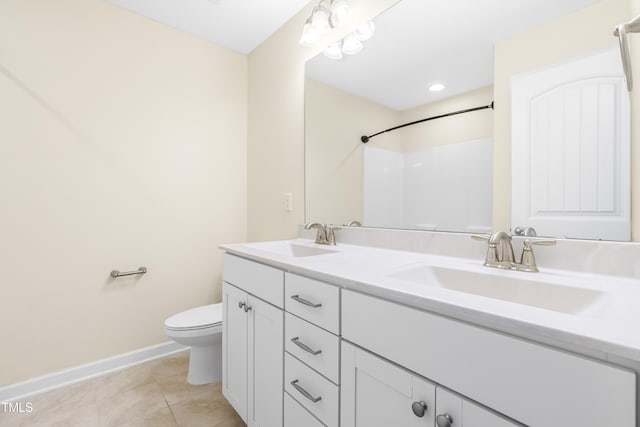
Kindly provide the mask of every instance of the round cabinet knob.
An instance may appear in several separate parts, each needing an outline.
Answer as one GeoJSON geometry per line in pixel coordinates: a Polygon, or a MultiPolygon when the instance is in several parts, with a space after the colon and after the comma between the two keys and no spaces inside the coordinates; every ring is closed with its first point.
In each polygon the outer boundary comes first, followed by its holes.
{"type": "Polygon", "coordinates": [[[411,408],[414,414],[418,417],[423,417],[425,414],[427,410],[427,404],[423,401],[416,401],[412,403],[411,408]]]}
{"type": "Polygon", "coordinates": [[[245,305],[244,309],[245,313],[251,310],[252,308],[251,306],[247,305],[245,305]]]}
{"type": "Polygon", "coordinates": [[[441,414],[436,417],[436,423],[438,427],[451,427],[453,423],[453,419],[450,415],[445,413],[446,414],[441,414]]]}
{"type": "MultiPolygon", "coordinates": [[[[240,302],[239,301],[238,306],[241,310],[242,308],[246,307],[246,303],[244,302],[240,302]]],[[[245,310],[246,312],[246,309],[245,310]]]]}

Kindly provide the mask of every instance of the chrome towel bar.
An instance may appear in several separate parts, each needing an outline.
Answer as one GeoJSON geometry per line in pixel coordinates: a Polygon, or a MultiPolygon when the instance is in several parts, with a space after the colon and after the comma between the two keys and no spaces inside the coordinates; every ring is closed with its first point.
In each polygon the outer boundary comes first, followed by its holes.
{"type": "Polygon", "coordinates": [[[147,268],[145,267],[140,267],[135,271],[121,272],[118,270],[114,270],[110,272],[110,277],[115,278],[133,275],[143,274],[147,273],[147,268]]]}

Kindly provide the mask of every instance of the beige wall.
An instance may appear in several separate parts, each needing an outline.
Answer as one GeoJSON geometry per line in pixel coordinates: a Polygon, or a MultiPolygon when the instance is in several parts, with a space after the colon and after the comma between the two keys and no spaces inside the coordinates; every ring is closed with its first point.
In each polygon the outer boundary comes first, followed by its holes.
{"type": "MultiPolygon", "coordinates": [[[[476,139],[491,138],[493,131],[493,113],[492,109],[487,109],[439,119],[414,125],[398,130],[397,132],[402,141],[404,151],[412,151],[431,146],[443,145],[468,141],[476,139]]],[[[489,105],[493,99],[493,86],[482,88],[401,112],[399,124],[413,121],[466,109],[489,105]]]]}
{"type": "MultiPolygon", "coordinates": [[[[495,230],[508,230],[510,225],[510,141],[511,137],[510,118],[510,80],[513,75],[563,61],[618,44],[612,33],[615,26],[630,19],[631,15],[629,0],[604,0],[599,3],[527,32],[521,34],[511,39],[497,43],[495,47],[494,90],[495,103],[494,128],[494,187],[493,226],[495,230]]],[[[632,184],[633,192],[632,198],[635,208],[632,214],[632,239],[640,241],[640,210],[638,206],[640,198],[640,186],[632,184]]],[[[631,169],[640,169],[637,153],[631,169]]],[[[636,132],[632,139],[638,139],[636,132]]],[[[637,141],[632,141],[632,145],[637,145],[637,141]]]]}
{"type": "MultiPolygon", "coordinates": [[[[249,55],[249,76],[248,179],[248,219],[247,226],[248,238],[252,241],[290,238],[296,236],[298,225],[304,221],[304,62],[321,51],[321,47],[329,43],[329,38],[314,48],[301,47],[298,42],[304,21],[317,1],[312,0],[303,10],[249,55]],[[289,212],[284,211],[282,193],[293,192],[293,210],[289,212]]],[[[352,0],[351,4],[355,12],[351,25],[335,32],[331,37],[335,40],[354,28],[356,24],[376,15],[397,2],[397,0],[352,0]]]]}
{"type": "MultiPolygon", "coordinates": [[[[359,140],[362,135],[376,132],[397,125],[400,121],[398,112],[316,81],[307,79],[305,85],[305,182],[306,220],[337,224],[344,224],[351,220],[362,221],[362,192],[363,178],[362,161],[364,144],[359,140]]],[[[375,137],[375,146],[401,151],[402,147],[396,133],[389,133],[375,137]]]]}
{"type": "Polygon", "coordinates": [[[221,273],[220,243],[246,239],[246,177],[247,57],[95,0],[8,0],[0,2],[0,261],[1,270],[0,321],[3,327],[0,355],[0,386],[166,341],[163,329],[164,318],[187,308],[219,300],[221,273]],[[150,270],[144,277],[109,280],[111,269],[134,270],[143,264],[150,270]]]}
{"type": "MultiPolygon", "coordinates": [[[[2,271],[0,319],[5,326],[0,362],[0,386],[165,341],[161,323],[166,317],[186,308],[220,299],[220,242],[291,238],[304,217],[304,62],[321,49],[298,46],[299,31],[315,0],[247,57],[95,0],[7,0],[0,3],[0,193],[2,197],[0,260],[2,271]],[[109,280],[110,269],[133,270],[143,264],[150,269],[145,277],[109,280]],[[294,192],[294,212],[283,211],[283,192],[294,192]]],[[[494,227],[507,228],[509,224],[509,83],[511,75],[612,45],[611,28],[640,12],[640,0],[604,0],[595,6],[496,46],[494,139],[496,143],[494,189],[494,227]]],[[[353,24],[382,12],[398,0],[352,0],[357,13],[353,24]]],[[[634,240],[640,235],[640,186],[633,186],[634,240]]],[[[640,45],[632,34],[636,82],[640,81],[640,45]]],[[[638,146],[639,109],[633,107],[633,146],[638,146]]],[[[632,148],[634,183],[640,166],[640,150],[632,148]]],[[[331,37],[335,39],[352,29],[347,27],[331,37]]],[[[631,99],[640,101],[637,89],[631,99]]]]}

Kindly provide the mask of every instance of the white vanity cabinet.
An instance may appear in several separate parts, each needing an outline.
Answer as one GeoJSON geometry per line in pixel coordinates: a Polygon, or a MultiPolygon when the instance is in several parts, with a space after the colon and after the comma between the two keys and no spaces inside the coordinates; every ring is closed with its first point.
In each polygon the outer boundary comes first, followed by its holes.
{"type": "Polygon", "coordinates": [[[421,377],[345,341],[342,347],[342,364],[341,427],[383,427],[394,426],[417,427],[515,427],[519,425],[421,377]]]}
{"type": "MultiPolygon", "coordinates": [[[[451,392],[436,392],[436,415],[450,410],[452,419],[461,417],[462,423],[451,426],[475,427],[513,425],[500,418],[501,425],[491,417],[492,410],[531,427],[565,426],[570,427],[601,426],[636,427],[636,382],[635,373],[615,366],[513,337],[374,297],[342,289],[342,334],[343,338],[433,382],[463,395],[469,399],[451,398],[451,392]]],[[[342,375],[342,398],[345,421],[350,419],[348,401],[361,402],[360,388],[348,391],[346,376],[350,369],[344,360],[342,375]]],[[[347,346],[343,340],[343,361],[347,352],[347,346]]]]}
{"type": "Polygon", "coordinates": [[[341,399],[341,427],[380,427],[397,426],[412,427],[425,426],[433,427],[435,422],[436,385],[410,373],[347,342],[343,342],[341,365],[342,378],[341,399]],[[412,406],[416,402],[418,417],[413,413],[412,406]]]}
{"type": "Polygon", "coordinates": [[[517,427],[589,427],[601,426],[636,427],[636,373],[614,365],[454,319],[288,272],[227,253],[224,258],[223,311],[223,394],[250,427],[517,427]]]}
{"type": "Polygon", "coordinates": [[[223,366],[222,393],[249,427],[282,427],[283,423],[283,382],[283,345],[284,313],[282,308],[284,273],[280,270],[228,254],[224,254],[223,312],[223,366]]]}
{"type": "Polygon", "coordinates": [[[303,427],[315,425],[333,427],[339,426],[340,343],[340,288],[335,286],[295,274],[285,273],[285,374],[284,379],[285,401],[285,427],[303,427]],[[306,417],[307,421],[301,425],[300,417],[306,417]]]}

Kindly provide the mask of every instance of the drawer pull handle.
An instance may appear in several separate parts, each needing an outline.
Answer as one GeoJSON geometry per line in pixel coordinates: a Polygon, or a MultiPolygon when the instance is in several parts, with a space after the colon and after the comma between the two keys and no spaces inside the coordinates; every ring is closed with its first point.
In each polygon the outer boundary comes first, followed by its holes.
{"type": "Polygon", "coordinates": [[[302,387],[302,386],[298,385],[299,380],[297,379],[290,383],[298,392],[308,399],[314,403],[316,403],[322,399],[322,397],[320,396],[314,398],[309,392],[302,387]]]}
{"type": "Polygon", "coordinates": [[[306,305],[315,308],[321,307],[323,305],[320,303],[313,303],[303,298],[302,298],[298,295],[292,295],[291,298],[292,299],[304,305],[306,305]]]}
{"type": "Polygon", "coordinates": [[[441,414],[437,416],[436,421],[437,426],[440,427],[449,427],[453,424],[453,420],[451,416],[450,415],[445,413],[446,414],[441,414]]]}
{"type": "Polygon", "coordinates": [[[303,350],[313,355],[317,355],[321,353],[323,351],[321,350],[314,350],[299,340],[299,337],[295,337],[291,339],[291,341],[303,350]]]}

